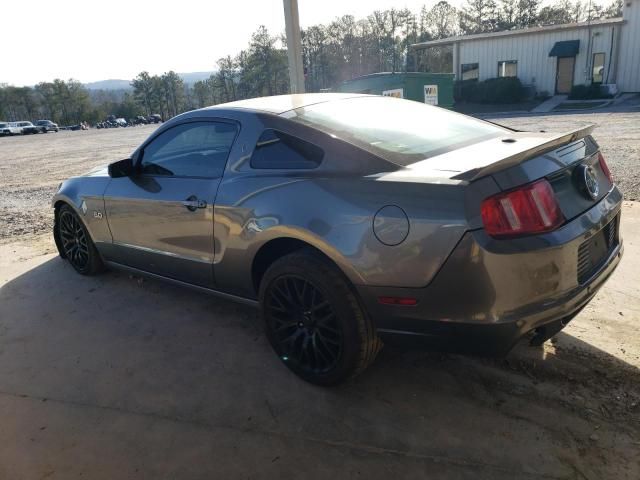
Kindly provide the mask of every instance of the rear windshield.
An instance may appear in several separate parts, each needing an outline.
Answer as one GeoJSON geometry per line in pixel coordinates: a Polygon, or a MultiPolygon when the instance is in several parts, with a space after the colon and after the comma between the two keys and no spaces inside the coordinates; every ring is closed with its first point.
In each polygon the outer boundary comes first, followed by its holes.
{"type": "Polygon", "coordinates": [[[427,105],[419,102],[388,97],[371,96],[350,98],[311,105],[287,112],[283,115],[292,120],[309,125],[328,133],[399,165],[404,166],[491,138],[504,135],[507,130],[498,126],[440,108],[427,105]]]}

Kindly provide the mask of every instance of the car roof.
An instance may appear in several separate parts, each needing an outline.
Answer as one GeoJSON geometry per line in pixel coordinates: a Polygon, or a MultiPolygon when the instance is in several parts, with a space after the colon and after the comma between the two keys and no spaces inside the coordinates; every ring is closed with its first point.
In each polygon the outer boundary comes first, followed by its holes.
{"type": "Polygon", "coordinates": [[[217,105],[205,108],[205,110],[214,109],[224,109],[235,108],[244,109],[275,114],[281,114],[288,111],[314,104],[322,103],[356,97],[367,96],[362,94],[344,93],[311,93],[307,94],[295,94],[261,97],[231,102],[217,105]]]}

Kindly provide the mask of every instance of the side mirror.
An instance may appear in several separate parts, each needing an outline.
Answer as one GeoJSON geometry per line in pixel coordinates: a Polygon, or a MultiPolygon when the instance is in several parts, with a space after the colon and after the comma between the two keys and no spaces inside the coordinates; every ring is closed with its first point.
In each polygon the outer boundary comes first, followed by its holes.
{"type": "Polygon", "coordinates": [[[112,163],[108,165],[108,173],[110,177],[114,178],[118,178],[131,176],[134,172],[133,161],[129,158],[122,160],[112,163]]]}

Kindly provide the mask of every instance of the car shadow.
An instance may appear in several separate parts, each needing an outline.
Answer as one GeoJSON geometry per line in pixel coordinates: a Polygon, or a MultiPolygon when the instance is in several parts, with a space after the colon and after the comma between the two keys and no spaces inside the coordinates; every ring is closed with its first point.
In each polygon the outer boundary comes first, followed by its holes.
{"type": "Polygon", "coordinates": [[[635,441],[640,436],[638,403],[640,374],[637,368],[564,332],[538,349],[519,344],[508,357],[501,359],[385,348],[370,369],[356,379],[334,388],[321,388],[306,384],[287,371],[271,350],[263,334],[257,310],[178,287],[117,272],[82,278],[63,260],[53,257],[0,286],[0,391],[22,398],[47,399],[74,406],[94,406],[154,419],[210,429],[226,428],[244,435],[267,435],[315,443],[343,452],[346,463],[365,456],[368,462],[381,456],[408,476],[433,468],[448,474],[441,478],[574,478],[580,471],[586,478],[625,477],[638,471],[635,441]],[[605,454],[594,439],[595,424],[600,440],[608,442],[605,454]]]}

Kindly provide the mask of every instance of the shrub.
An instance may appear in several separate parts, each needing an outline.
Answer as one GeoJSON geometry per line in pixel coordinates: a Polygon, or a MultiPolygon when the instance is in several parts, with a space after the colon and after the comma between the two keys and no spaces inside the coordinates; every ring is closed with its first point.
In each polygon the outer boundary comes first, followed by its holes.
{"type": "Polygon", "coordinates": [[[501,77],[497,78],[488,79],[484,81],[468,80],[456,82],[455,95],[455,100],[477,103],[502,104],[515,103],[522,101],[525,96],[525,89],[520,81],[517,77],[501,77]]]}
{"type": "Polygon", "coordinates": [[[602,99],[611,98],[613,96],[603,91],[601,85],[597,84],[591,84],[589,85],[577,85],[573,86],[570,94],[568,98],[572,100],[579,100],[602,99]]]}
{"type": "Polygon", "coordinates": [[[469,98],[471,95],[471,91],[476,88],[478,81],[476,80],[459,80],[454,82],[454,100],[457,102],[466,101],[470,101],[469,98]]]}

